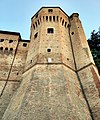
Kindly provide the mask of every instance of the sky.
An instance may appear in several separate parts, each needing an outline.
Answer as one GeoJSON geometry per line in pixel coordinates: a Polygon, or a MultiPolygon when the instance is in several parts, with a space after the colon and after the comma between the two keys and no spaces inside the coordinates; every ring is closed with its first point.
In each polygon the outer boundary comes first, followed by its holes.
{"type": "Polygon", "coordinates": [[[90,38],[90,34],[94,28],[97,32],[100,25],[100,0],[0,0],[0,30],[16,32],[19,32],[21,35],[22,39],[24,39],[28,40],[30,36],[30,32],[31,18],[40,8],[44,6],[49,7],[55,6],[60,7],[70,16],[73,13],[79,13],[79,16],[83,26],[86,36],[87,39],[90,38]]]}

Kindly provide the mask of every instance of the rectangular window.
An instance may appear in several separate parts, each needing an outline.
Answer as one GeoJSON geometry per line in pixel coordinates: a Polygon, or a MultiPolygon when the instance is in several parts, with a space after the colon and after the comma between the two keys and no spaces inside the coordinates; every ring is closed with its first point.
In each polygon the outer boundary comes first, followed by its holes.
{"type": "Polygon", "coordinates": [[[27,47],[27,43],[23,43],[23,47],[27,47]]]}
{"type": "Polygon", "coordinates": [[[52,28],[48,28],[47,31],[47,33],[54,33],[54,29],[52,28]]]}
{"type": "Polygon", "coordinates": [[[37,38],[38,34],[38,32],[34,35],[34,39],[37,38]]]}

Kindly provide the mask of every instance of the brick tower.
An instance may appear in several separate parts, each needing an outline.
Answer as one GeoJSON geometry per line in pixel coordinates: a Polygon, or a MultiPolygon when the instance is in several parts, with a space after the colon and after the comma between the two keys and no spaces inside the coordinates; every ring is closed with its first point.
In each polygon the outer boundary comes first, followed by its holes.
{"type": "Polygon", "coordinates": [[[30,40],[25,67],[22,77],[22,81],[20,86],[14,94],[1,120],[99,120],[100,118],[100,84],[98,72],[96,68],[88,46],[79,16],[77,13],[73,13],[70,17],[59,7],[43,7],[32,17],[31,22],[31,29],[30,40]]]}

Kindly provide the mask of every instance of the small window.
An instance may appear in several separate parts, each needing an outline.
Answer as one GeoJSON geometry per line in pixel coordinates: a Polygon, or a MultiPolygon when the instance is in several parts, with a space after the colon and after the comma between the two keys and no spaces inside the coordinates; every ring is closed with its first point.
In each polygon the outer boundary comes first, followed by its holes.
{"type": "Polygon", "coordinates": [[[17,71],[17,76],[19,74],[17,71]]]}
{"type": "Polygon", "coordinates": [[[27,43],[23,43],[23,47],[27,47],[27,43]]]}
{"type": "Polygon", "coordinates": [[[47,52],[51,52],[51,49],[47,49],[47,52]]]}
{"type": "Polygon", "coordinates": [[[13,41],[14,40],[9,40],[9,43],[12,43],[13,41]]]}
{"type": "Polygon", "coordinates": [[[74,32],[73,32],[70,34],[74,35],[74,32]]]}
{"type": "Polygon", "coordinates": [[[53,21],[55,21],[55,16],[53,16],[53,21]]]}
{"type": "Polygon", "coordinates": [[[7,51],[8,49],[6,46],[5,50],[7,51]]]}
{"type": "Polygon", "coordinates": [[[58,17],[57,15],[57,23],[58,21],[59,15],[58,17]]]}
{"type": "Polygon", "coordinates": [[[0,50],[3,50],[3,47],[0,47],[0,50]]]}
{"type": "Polygon", "coordinates": [[[10,48],[10,51],[13,51],[13,48],[10,48]]]}
{"type": "Polygon", "coordinates": [[[60,19],[60,23],[62,19],[62,18],[61,16],[60,19]]]}
{"type": "Polygon", "coordinates": [[[65,28],[67,26],[67,22],[65,22],[65,28]]]}
{"type": "Polygon", "coordinates": [[[40,18],[40,23],[41,21],[41,16],[40,18]]]}
{"type": "Polygon", "coordinates": [[[53,9],[48,9],[48,12],[51,13],[53,12],[53,9]]]}
{"type": "Polygon", "coordinates": [[[50,16],[49,15],[49,20],[52,21],[52,17],[50,16]]]}
{"type": "Polygon", "coordinates": [[[36,14],[36,18],[38,18],[38,14],[36,14]]]}
{"type": "Polygon", "coordinates": [[[46,21],[48,21],[48,16],[46,16],[46,21]]]}
{"type": "Polygon", "coordinates": [[[32,63],[32,60],[29,62],[32,63]]]}
{"type": "Polygon", "coordinates": [[[69,29],[70,25],[70,24],[68,24],[67,26],[69,29]]]}
{"type": "Polygon", "coordinates": [[[54,29],[52,28],[48,28],[47,31],[47,33],[54,33],[54,29]]]}
{"type": "Polygon", "coordinates": [[[39,19],[38,21],[38,25],[40,25],[39,19]]]}
{"type": "Polygon", "coordinates": [[[35,30],[35,25],[33,23],[33,27],[35,30]]]}
{"type": "Polygon", "coordinates": [[[62,25],[64,24],[64,20],[63,18],[62,25]]]}
{"type": "Polygon", "coordinates": [[[3,42],[4,40],[5,39],[0,39],[0,42],[3,42]]]}
{"type": "Polygon", "coordinates": [[[43,17],[43,22],[44,20],[44,15],[43,17]]]}
{"type": "Polygon", "coordinates": [[[37,22],[35,22],[36,28],[37,26],[37,22]]]}
{"type": "Polygon", "coordinates": [[[37,38],[38,34],[38,32],[34,35],[34,39],[37,38]]]}

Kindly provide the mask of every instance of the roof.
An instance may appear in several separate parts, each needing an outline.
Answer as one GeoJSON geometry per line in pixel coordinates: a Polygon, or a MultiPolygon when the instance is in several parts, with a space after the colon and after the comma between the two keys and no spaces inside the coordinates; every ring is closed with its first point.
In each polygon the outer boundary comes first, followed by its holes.
{"type": "Polygon", "coordinates": [[[30,42],[30,40],[28,40],[20,39],[21,42],[30,42]]]}
{"type": "Polygon", "coordinates": [[[69,16],[59,7],[42,7],[37,11],[39,12],[35,12],[37,13],[30,19],[32,20],[36,14],[37,14],[44,8],[57,8],[61,10],[68,18],[69,16]]]}
{"type": "Polygon", "coordinates": [[[21,38],[21,36],[19,32],[17,32],[5,31],[0,30],[0,33],[4,34],[17,35],[21,38]]]}

